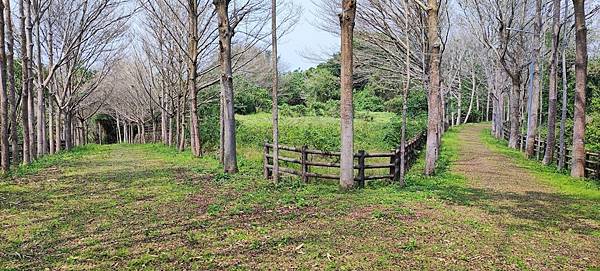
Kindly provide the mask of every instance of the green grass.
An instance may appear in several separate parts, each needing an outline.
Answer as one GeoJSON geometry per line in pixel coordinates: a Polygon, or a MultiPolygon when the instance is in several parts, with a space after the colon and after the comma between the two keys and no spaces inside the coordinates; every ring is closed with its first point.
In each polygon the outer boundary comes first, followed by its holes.
{"type": "MultiPolygon", "coordinates": [[[[501,210],[502,206],[488,206],[485,191],[471,188],[465,178],[451,171],[451,164],[459,159],[460,127],[445,133],[437,175],[428,178],[421,174],[424,164],[422,157],[407,174],[407,187],[381,182],[370,182],[365,189],[340,192],[337,185],[321,182],[302,183],[296,178],[285,178],[277,185],[261,177],[260,161],[247,154],[240,160],[240,173],[233,175],[223,174],[215,156],[209,155],[199,159],[160,145],[127,145],[91,146],[84,148],[39,162],[11,178],[0,181],[0,218],[2,230],[0,237],[0,269],[99,270],[204,270],[219,269],[249,270],[262,269],[337,270],[396,269],[400,266],[409,269],[554,269],[596,267],[600,261],[589,248],[568,247],[577,257],[547,258],[546,250],[556,254],[554,244],[566,245],[535,234],[554,236],[557,231],[566,238],[568,246],[575,237],[581,244],[588,244],[588,234],[597,237],[599,230],[592,228],[582,236],[577,231],[563,232],[556,226],[533,230],[533,223],[504,225],[507,220],[489,216],[501,210]],[[580,253],[588,255],[581,261],[580,253]]],[[[575,218],[582,210],[571,210],[575,218]]]]}
{"type": "Polygon", "coordinates": [[[518,150],[507,148],[507,141],[497,139],[492,136],[490,130],[486,129],[481,133],[481,137],[488,147],[493,150],[509,157],[516,163],[522,167],[527,169],[545,183],[549,184],[556,188],[563,193],[570,195],[587,199],[600,200],[600,185],[597,181],[591,180],[585,180],[571,177],[563,172],[558,171],[556,167],[543,165],[540,161],[526,158],[525,154],[518,150]]]}

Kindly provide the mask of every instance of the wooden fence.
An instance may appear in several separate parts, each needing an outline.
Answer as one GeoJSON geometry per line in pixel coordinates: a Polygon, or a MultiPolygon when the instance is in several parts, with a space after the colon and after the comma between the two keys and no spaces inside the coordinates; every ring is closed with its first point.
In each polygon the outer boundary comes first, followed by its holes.
{"type": "MultiPolygon", "coordinates": [[[[585,174],[587,178],[593,179],[600,180],[600,153],[586,152],[585,174]]],[[[539,160],[543,159],[545,151],[547,145],[546,141],[540,139],[536,137],[534,143],[535,148],[535,153],[534,157],[539,160]]],[[[565,169],[570,169],[572,162],[572,148],[567,146],[565,149],[565,169]]],[[[521,151],[525,151],[526,139],[526,135],[520,134],[518,141],[518,147],[521,151]]],[[[554,160],[557,165],[559,159],[560,151],[560,145],[557,143],[554,148],[554,160]]],[[[503,128],[503,138],[508,141],[510,136],[509,128],[505,125],[503,128]]]]}
{"type": "MultiPolygon", "coordinates": [[[[400,154],[400,147],[389,152],[375,153],[368,153],[363,150],[358,151],[354,156],[354,167],[357,171],[355,181],[362,188],[367,180],[389,179],[396,182],[399,178],[400,170],[400,165],[404,161],[407,169],[413,164],[426,141],[426,134],[423,133],[408,141],[406,147],[404,160],[400,154]],[[379,172],[372,172],[375,170],[379,172]]],[[[279,170],[282,173],[301,177],[304,182],[308,182],[309,178],[322,179],[339,179],[339,170],[340,166],[339,162],[340,156],[340,152],[332,152],[310,149],[306,146],[298,147],[279,145],[279,155],[278,160],[280,161],[279,170]],[[338,169],[336,174],[318,173],[314,170],[319,168],[324,169],[338,169]],[[298,168],[292,168],[293,165],[298,168]]],[[[273,144],[265,143],[264,147],[263,167],[265,179],[272,177],[273,161],[273,144]]]]}

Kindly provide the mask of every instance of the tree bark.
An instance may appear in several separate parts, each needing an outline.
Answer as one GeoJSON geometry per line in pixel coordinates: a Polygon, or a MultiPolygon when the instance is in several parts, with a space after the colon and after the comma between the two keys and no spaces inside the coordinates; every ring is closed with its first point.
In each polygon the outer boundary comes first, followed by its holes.
{"type": "MultiPolygon", "coordinates": [[[[23,146],[22,150],[23,156],[22,162],[25,166],[31,162],[31,147],[29,127],[29,110],[30,110],[28,102],[29,90],[29,80],[25,80],[29,74],[29,67],[28,69],[29,62],[27,54],[27,46],[26,42],[21,42],[20,50],[21,52],[21,59],[22,63],[21,68],[22,83],[21,85],[22,89],[21,100],[21,118],[23,129],[23,146]]],[[[26,28],[25,5],[25,0],[21,0],[19,8],[20,22],[20,31],[21,41],[26,41],[26,28]]]]}
{"type": "Polygon", "coordinates": [[[57,152],[61,151],[62,148],[61,143],[61,134],[62,136],[61,121],[62,115],[63,113],[61,108],[57,104],[57,109],[55,113],[56,124],[55,135],[55,152],[57,152]]]}
{"type": "Polygon", "coordinates": [[[353,146],[353,60],[353,32],[355,23],[356,9],[356,0],[342,0],[342,11],[339,16],[341,31],[341,74],[340,78],[341,86],[340,116],[341,120],[341,146],[340,169],[340,187],[343,189],[351,189],[354,185],[354,168],[353,163],[354,159],[353,146]]]}
{"type": "Polygon", "coordinates": [[[553,18],[552,23],[553,31],[552,36],[551,59],[550,67],[549,86],[548,120],[547,122],[548,130],[546,141],[546,147],[543,164],[548,165],[554,161],[554,153],[556,142],[556,131],[557,97],[557,81],[558,53],[560,26],[560,0],[553,0],[553,18]]]}
{"type": "Polygon", "coordinates": [[[18,147],[18,140],[17,129],[18,125],[17,120],[17,111],[18,105],[16,99],[15,71],[14,68],[14,38],[10,0],[4,0],[4,18],[6,29],[6,66],[7,78],[5,79],[8,84],[8,105],[10,109],[9,113],[10,125],[10,140],[12,151],[12,163],[14,164],[18,163],[19,156],[18,147]]]}
{"type": "Polygon", "coordinates": [[[55,153],[54,134],[54,108],[53,103],[51,99],[48,100],[49,103],[48,106],[49,114],[48,112],[49,119],[48,128],[49,128],[48,132],[49,146],[49,151],[50,155],[55,153]]]}
{"type": "Polygon", "coordinates": [[[535,150],[535,139],[538,128],[538,113],[540,105],[539,100],[541,86],[539,78],[541,76],[539,59],[542,30],[542,16],[541,14],[542,0],[536,0],[536,14],[534,26],[533,45],[532,59],[533,63],[533,75],[531,79],[531,94],[528,101],[529,105],[528,107],[526,145],[526,154],[529,158],[533,157],[535,150]]]}
{"type": "Polygon", "coordinates": [[[273,82],[272,89],[272,104],[273,146],[273,172],[272,177],[274,182],[278,182],[279,178],[279,159],[278,161],[279,153],[279,137],[278,114],[278,89],[279,85],[278,74],[278,55],[277,32],[277,21],[276,10],[277,2],[276,0],[272,0],[271,3],[272,8],[271,13],[271,27],[272,49],[272,77],[273,82]]]}
{"type": "MultiPolygon", "coordinates": [[[[8,172],[10,168],[9,159],[9,117],[8,90],[6,83],[6,66],[5,39],[5,25],[4,16],[0,16],[0,77],[0,128],[0,165],[1,173],[3,174],[8,172]]],[[[0,2],[0,8],[4,13],[5,7],[3,2],[0,2]]]]}
{"type": "Polygon", "coordinates": [[[576,83],[574,109],[573,145],[571,176],[581,178],[585,177],[585,132],[586,118],[585,114],[586,98],[587,70],[587,30],[585,22],[585,9],[584,0],[573,0],[575,17],[576,39],[576,62],[575,66],[576,74],[576,83]]]}
{"type": "MultiPolygon", "coordinates": [[[[406,137],[407,115],[408,106],[407,105],[408,94],[410,89],[411,75],[412,75],[411,68],[411,54],[410,37],[407,33],[405,36],[406,53],[405,56],[405,64],[406,72],[405,85],[403,91],[402,125],[401,131],[400,154],[400,163],[399,182],[400,186],[404,186],[406,184],[405,180],[406,162],[406,137]]],[[[404,10],[405,14],[409,14],[409,0],[404,0],[404,10]]],[[[404,30],[407,31],[410,29],[409,20],[405,20],[404,30]]]]}
{"type": "Polygon", "coordinates": [[[471,92],[469,105],[468,110],[463,123],[466,124],[469,120],[473,105],[475,94],[477,88],[476,81],[475,67],[473,67],[472,72],[472,79],[471,77],[472,83],[472,88],[471,92]]]}
{"type": "Polygon", "coordinates": [[[198,108],[196,79],[197,81],[197,71],[198,29],[197,25],[198,21],[197,6],[197,1],[188,1],[189,4],[188,9],[189,42],[188,47],[188,86],[190,98],[190,130],[192,154],[198,158],[201,154],[201,146],[199,134],[199,123],[197,110],[198,108]]]}
{"type": "Polygon", "coordinates": [[[221,71],[221,88],[224,100],[224,171],[227,173],[236,173],[238,170],[237,161],[236,144],[235,117],[234,104],[233,81],[231,55],[231,41],[233,34],[230,23],[228,13],[228,7],[230,0],[212,0],[218,15],[219,43],[219,59],[221,63],[220,67],[221,71]]]}
{"type": "Polygon", "coordinates": [[[515,72],[511,77],[511,91],[509,99],[510,119],[510,131],[509,142],[508,144],[510,148],[517,149],[519,141],[520,135],[520,101],[521,97],[520,93],[521,85],[521,77],[520,72],[515,72]]]}
{"type": "Polygon", "coordinates": [[[40,7],[36,7],[36,48],[37,56],[36,54],[37,64],[37,78],[38,82],[36,90],[37,90],[37,135],[37,156],[40,157],[46,154],[48,148],[48,144],[46,136],[46,125],[44,88],[43,83],[44,80],[42,70],[41,38],[41,33],[40,28],[41,20],[40,7]]]}
{"type": "Polygon", "coordinates": [[[429,73],[428,104],[428,120],[425,169],[424,171],[425,175],[431,175],[435,172],[437,160],[439,156],[439,142],[438,138],[440,133],[438,124],[440,117],[439,107],[440,99],[440,76],[441,54],[441,42],[439,36],[439,19],[438,15],[439,9],[439,4],[437,0],[428,0],[427,21],[427,35],[429,47],[429,73]]]}
{"type": "MultiPolygon", "coordinates": [[[[567,112],[567,78],[566,55],[567,45],[566,30],[563,39],[561,51],[562,63],[562,105],[560,127],[560,137],[559,141],[560,149],[558,165],[558,169],[561,170],[565,169],[566,151],[565,135],[567,112]]],[[[564,7],[565,14],[568,14],[568,0],[565,0],[564,7]]],[[[567,15],[563,20],[565,27],[567,23],[567,15]]]]}
{"type": "Polygon", "coordinates": [[[28,84],[28,97],[27,102],[29,110],[28,111],[28,125],[30,145],[30,158],[34,159],[37,158],[37,141],[35,119],[36,121],[36,114],[34,104],[34,100],[33,89],[34,85],[33,62],[33,38],[32,33],[33,33],[31,0],[25,0],[26,6],[25,5],[26,19],[26,45],[27,63],[28,61],[27,67],[28,71],[27,76],[22,78],[27,78],[28,84]]]}

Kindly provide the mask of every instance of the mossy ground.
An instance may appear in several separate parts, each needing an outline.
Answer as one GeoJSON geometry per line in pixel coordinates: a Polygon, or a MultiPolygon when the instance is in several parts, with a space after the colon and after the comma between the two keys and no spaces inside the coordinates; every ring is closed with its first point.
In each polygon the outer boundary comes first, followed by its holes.
{"type": "MultiPolygon", "coordinates": [[[[43,160],[0,182],[0,269],[100,270],[113,269],[179,270],[232,269],[242,270],[267,269],[327,269],[331,270],[410,269],[591,269],[600,267],[598,220],[598,200],[592,197],[578,198],[566,195],[559,204],[565,205],[556,209],[542,198],[514,197],[509,200],[522,204],[511,210],[501,208],[494,202],[504,197],[472,184],[471,180],[454,168],[463,161],[464,133],[473,131],[463,128],[446,133],[437,177],[421,176],[423,164],[421,159],[408,174],[406,187],[383,183],[371,183],[364,189],[340,193],[336,185],[319,182],[303,183],[287,178],[277,185],[261,178],[260,162],[247,155],[240,162],[240,174],[230,175],[221,173],[217,160],[210,156],[198,159],[159,145],[131,145],[89,146],[43,160]]],[[[503,152],[503,147],[497,143],[491,148],[494,153],[503,152]]],[[[593,193],[593,188],[583,188],[577,195],[593,193]]],[[[557,195],[564,189],[557,186],[557,195]]]]}

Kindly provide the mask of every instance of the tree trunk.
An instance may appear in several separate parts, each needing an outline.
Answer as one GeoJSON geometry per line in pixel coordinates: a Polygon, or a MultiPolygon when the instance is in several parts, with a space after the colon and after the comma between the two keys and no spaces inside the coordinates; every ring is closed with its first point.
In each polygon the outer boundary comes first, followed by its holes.
{"type": "Polygon", "coordinates": [[[10,0],[4,0],[4,17],[6,28],[6,65],[7,79],[5,79],[8,84],[8,105],[10,109],[9,115],[10,123],[10,141],[12,149],[12,163],[14,164],[18,163],[19,156],[18,147],[18,140],[17,129],[18,125],[17,120],[17,111],[18,105],[16,99],[15,71],[14,68],[14,38],[10,0]]]}
{"type": "Polygon", "coordinates": [[[272,77],[273,82],[272,89],[272,104],[273,146],[273,172],[272,177],[274,182],[278,182],[279,178],[279,159],[278,161],[279,153],[279,137],[278,114],[278,89],[279,85],[278,74],[278,55],[277,32],[277,27],[276,10],[277,2],[276,0],[272,0],[271,5],[272,5],[271,16],[271,27],[272,49],[272,77]]]}
{"type": "Polygon", "coordinates": [[[197,76],[197,70],[198,30],[197,24],[198,18],[197,9],[197,1],[188,1],[189,4],[188,9],[189,44],[188,51],[188,81],[189,95],[191,95],[190,106],[190,130],[192,154],[198,158],[201,154],[201,146],[199,132],[199,123],[197,109],[198,111],[197,92],[197,88],[196,84],[197,76]]]}
{"type": "Polygon", "coordinates": [[[519,141],[520,135],[520,101],[521,97],[520,93],[521,85],[521,77],[520,72],[515,72],[511,79],[512,84],[511,87],[511,92],[509,101],[510,117],[510,131],[509,142],[508,144],[510,148],[517,149],[519,141]]]}
{"type": "MultiPolygon", "coordinates": [[[[23,156],[22,162],[25,166],[31,162],[31,147],[29,127],[29,108],[28,103],[29,89],[29,80],[22,80],[21,109],[21,117],[23,132],[23,148],[22,150],[23,156]]],[[[22,63],[21,68],[21,73],[22,79],[28,77],[29,71],[28,65],[27,46],[26,42],[21,42],[20,50],[22,63]]],[[[25,0],[21,0],[19,8],[20,22],[20,31],[21,41],[26,41],[26,30],[25,7],[25,0]]]]}
{"type": "Polygon", "coordinates": [[[65,139],[65,149],[67,150],[71,150],[73,145],[72,142],[72,113],[71,113],[68,108],[64,113],[65,114],[64,123],[64,128],[63,128],[65,139]]]}
{"type": "MultiPolygon", "coordinates": [[[[561,51],[562,59],[562,105],[560,127],[560,137],[559,141],[560,149],[558,165],[558,169],[561,170],[565,169],[566,151],[565,135],[567,112],[567,78],[566,55],[567,45],[566,30],[563,40],[561,51]]],[[[567,15],[568,13],[568,0],[565,0],[564,10],[567,15]]],[[[567,22],[566,15],[563,21],[566,27],[567,22]]]]}
{"type": "Polygon", "coordinates": [[[26,41],[27,49],[26,47],[27,60],[28,64],[27,65],[28,70],[27,77],[22,77],[28,79],[28,98],[27,102],[29,110],[28,111],[28,125],[30,145],[30,156],[32,159],[37,158],[37,141],[35,119],[36,121],[36,114],[34,104],[34,99],[33,90],[34,84],[33,77],[33,39],[32,35],[33,31],[31,5],[31,0],[26,0],[25,13],[26,11],[26,41]]]}
{"type": "Polygon", "coordinates": [[[62,135],[61,124],[62,110],[59,105],[58,107],[57,105],[57,109],[55,113],[56,122],[55,137],[55,151],[58,152],[61,150],[61,133],[62,135]]]}
{"type": "Polygon", "coordinates": [[[440,99],[439,90],[440,92],[440,76],[441,54],[441,42],[439,36],[439,20],[438,16],[439,8],[439,4],[437,0],[428,0],[427,21],[427,33],[429,48],[429,70],[428,113],[428,120],[425,169],[425,175],[431,175],[435,172],[436,164],[439,154],[439,135],[438,124],[440,117],[439,107],[440,99]]]}
{"type": "MultiPolygon", "coordinates": [[[[0,128],[0,159],[1,173],[3,174],[8,172],[10,168],[9,159],[9,112],[8,95],[6,81],[6,68],[5,39],[5,35],[4,31],[5,27],[4,17],[0,15],[0,77],[0,128]]],[[[3,3],[0,1],[0,9],[4,12],[5,8],[3,3]]]]}
{"type": "Polygon", "coordinates": [[[548,128],[546,143],[546,147],[543,164],[548,165],[554,161],[554,155],[556,136],[556,131],[557,97],[557,78],[558,56],[558,52],[560,28],[560,0],[553,0],[553,18],[552,22],[553,30],[552,36],[551,59],[550,69],[549,86],[548,120],[547,122],[548,128]]]}
{"type": "Polygon", "coordinates": [[[47,100],[49,101],[48,108],[49,112],[48,114],[49,118],[48,129],[49,127],[48,133],[49,147],[49,151],[50,155],[55,153],[54,136],[54,108],[53,103],[51,99],[47,100]]]}
{"type": "MultiPolygon", "coordinates": [[[[401,131],[400,154],[400,163],[399,182],[400,186],[404,186],[406,184],[405,180],[406,162],[406,137],[407,115],[407,111],[408,107],[407,104],[408,94],[410,89],[411,75],[411,57],[410,36],[406,35],[405,43],[406,47],[405,62],[406,73],[405,84],[403,91],[402,125],[401,131]]],[[[409,14],[409,0],[404,0],[404,10],[405,14],[409,14]]],[[[404,30],[408,31],[410,28],[409,20],[405,20],[404,30]]]]}
{"type": "Polygon", "coordinates": [[[473,105],[476,89],[477,88],[476,81],[475,67],[473,67],[472,72],[472,88],[471,92],[469,105],[468,110],[463,123],[466,124],[469,120],[473,105]]]}
{"type": "Polygon", "coordinates": [[[573,0],[574,6],[576,34],[576,83],[574,109],[573,145],[571,176],[583,178],[585,175],[585,132],[586,118],[585,114],[586,96],[587,72],[587,31],[585,23],[585,19],[584,0],[573,0]]]}
{"type": "Polygon", "coordinates": [[[341,31],[341,74],[340,78],[341,86],[340,116],[341,120],[341,146],[340,169],[340,187],[343,189],[351,189],[354,185],[354,168],[353,163],[354,159],[353,146],[353,53],[353,32],[355,23],[356,9],[356,0],[342,0],[342,11],[339,16],[341,31]]]}
{"type": "Polygon", "coordinates": [[[168,119],[166,108],[167,108],[166,95],[164,87],[163,87],[161,91],[161,95],[162,97],[160,102],[161,104],[161,140],[164,145],[169,145],[168,124],[167,117],[168,119]]]}
{"type": "Polygon", "coordinates": [[[536,0],[536,14],[534,26],[533,45],[532,62],[533,60],[533,75],[530,80],[531,92],[528,98],[527,130],[526,143],[526,154],[529,158],[533,157],[535,150],[535,139],[538,128],[538,113],[540,105],[539,100],[541,86],[539,78],[541,75],[539,59],[542,30],[542,16],[541,14],[542,0],[536,0]]]}
{"type": "Polygon", "coordinates": [[[231,55],[231,41],[233,34],[229,21],[228,8],[229,0],[213,0],[218,16],[219,40],[219,59],[221,62],[221,89],[223,93],[224,103],[224,171],[228,173],[234,173],[238,171],[237,162],[235,121],[234,104],[233,81],[231,55]]]}
{"type": "Polygon", "coordinates": [[[48,148],[48,144],[46,136],[46,125],[44,89],[43,83],[42,62],[41,46],[40,15],[39,6],[36,10],[36,48],[37,56],[36,54],[37,64],[37,75],[38,85],[36,89],[37,91],[37,108],[38,112],[37,117],[37,137],[38,141],[37,146],[37,156],[40,157],[46,154],[48,148]]]}

